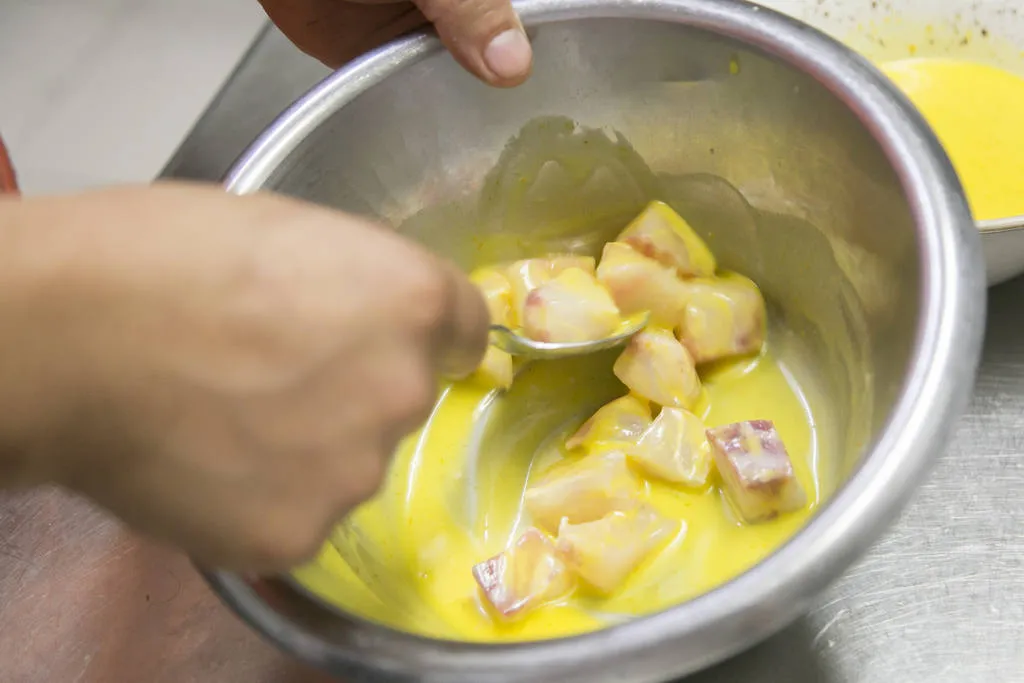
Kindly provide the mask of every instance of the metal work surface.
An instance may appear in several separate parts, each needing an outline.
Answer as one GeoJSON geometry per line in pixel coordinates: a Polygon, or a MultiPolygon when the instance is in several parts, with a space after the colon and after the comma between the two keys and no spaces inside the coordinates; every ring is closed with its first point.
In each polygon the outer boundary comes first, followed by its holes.
{"type": "MultiPolygon", "coordinates": [[[[1024,682],[1024,316],[1020,316],[1024,286],[1023,277],[990,291],[988,333],[974,401],[960,423],[955,442],[892,532],[823,597],[817,609],[778,636],[727,663],[690,679],[695,683],[971,683],[1024,682]]],[[[183,557],[136,538],[101,513],[58,492],[44,491],[0,498],[0,680],[10,683],[147,681],[161,683],[321,683],[325,679],[265,645],[222,608],[183,557]]],[[[218,180],[243,148],[280,111],[326,73],[272,31],[262,37],[168,167],[166,176],[198,180],[218,180]]]]}

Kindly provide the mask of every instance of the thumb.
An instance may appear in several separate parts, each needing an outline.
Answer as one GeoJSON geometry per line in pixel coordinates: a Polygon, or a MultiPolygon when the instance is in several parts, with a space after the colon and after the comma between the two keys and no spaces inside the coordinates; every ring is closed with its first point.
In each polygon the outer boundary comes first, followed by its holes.
{"type": "Polygon", "coordinates": [[[522,83],[529,75],[532,63],[532,49],[522,25],[509,0],[413,0],[423,14],[434,26],[445,46],[464,67],[491,85],[510,87],[522,83]]]}

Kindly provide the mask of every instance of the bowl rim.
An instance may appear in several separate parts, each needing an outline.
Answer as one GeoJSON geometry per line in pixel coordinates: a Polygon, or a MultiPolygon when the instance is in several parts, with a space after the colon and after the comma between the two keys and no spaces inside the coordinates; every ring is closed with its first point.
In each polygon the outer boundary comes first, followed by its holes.
{"type": "Polygon", "coordinates": [[[976,221],[976,226],[978,230],[982,235],[996,233],[1015,231],[1024,229],[1024,214],[1002,218],[980,220],[976,221]]]}
{"type": "MultiPolygon", "coordinates": [[[[903,186],[917,231],[921,302],[911,359],[894,407],[857,469],[797,534],[753,568],[711,591],[667,610],[605,629],[571,637],[526,643],[488,644],[446,641],[400,632],[336,610],[345,624],[340,642],[330,642],[302,630],[265,604],[245,578],[228,572],[203,572],[213,588],[244,620],[283,649],[329,669],[364,672],[394,680],[600,680],[609,674],[608,656],[617,656],[615,672],[629,671],[630,680],[652,681],[696,671],[734,654],[786,626],[809,607],[812,600],[875,541],[898,513],[946,446],[956,420],[967,404],[980,356],[985,314],[985,280],[980,241],[959,181],[938,140],[913,106],[873,65],[837,41],[789,16],[739,0],[524,0],[516,5],[525,26],[586,19],[636,19],[676,23],[732,37],[815,78],[852,110],[879,143],[903,186]]],[[[437,38],[421,32],[396,41],[361,58],[326,78],[288,109],[247,149],[224,178],[227,191],[243,194],[259,190],[300,142],[338,109],[394,73],[442,50],[437,38]]]]}

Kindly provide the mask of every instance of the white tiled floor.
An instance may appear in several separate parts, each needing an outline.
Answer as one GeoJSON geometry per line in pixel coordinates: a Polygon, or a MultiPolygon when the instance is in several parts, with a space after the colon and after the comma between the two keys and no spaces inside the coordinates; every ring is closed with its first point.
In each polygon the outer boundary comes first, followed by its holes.
{"type": "Polygon", "coordinates": [[[0,0],[0,130],[14,161],[25,193],[51,193],[122,182],[148,181],[156,175],[209,102],[266,19],[256,0],[0,0]]]}

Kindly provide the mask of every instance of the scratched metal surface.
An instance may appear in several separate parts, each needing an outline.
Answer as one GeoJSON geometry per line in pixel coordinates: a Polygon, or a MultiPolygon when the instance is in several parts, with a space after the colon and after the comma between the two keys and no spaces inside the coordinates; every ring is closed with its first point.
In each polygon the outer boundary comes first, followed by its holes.
{"type": "MultiPolygon", "coordinates": [[[[730,662],[690,679],[688,683],[1008,683],[1024,681],[1024,315],[1023,277],[991,291],[986,347],[975,398],[945,458],[897,525],[880,544],[825,595],[815,611],[778,636],[730,662]]],[[[155,683],[319,683],[326,679],[283,656],[256,638],[219,605],[181,555],[137,538],[90,506],[53,490],[0,498],[0,680],[4,683],[105,683],[145,681],[155,683]]],[[[324,74],[323,68],[298,54],[274,31],[260,41],[167,168],[167,177],[210,180],[220,178],[243,147],[280,111],[324,74]]]]}

